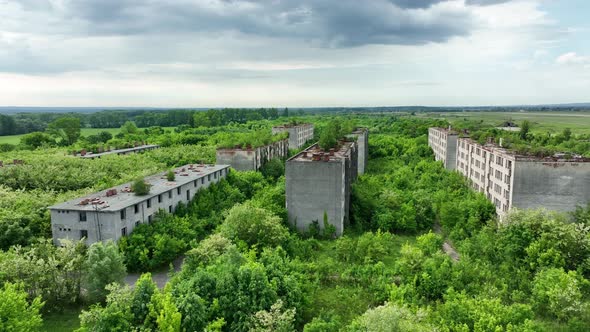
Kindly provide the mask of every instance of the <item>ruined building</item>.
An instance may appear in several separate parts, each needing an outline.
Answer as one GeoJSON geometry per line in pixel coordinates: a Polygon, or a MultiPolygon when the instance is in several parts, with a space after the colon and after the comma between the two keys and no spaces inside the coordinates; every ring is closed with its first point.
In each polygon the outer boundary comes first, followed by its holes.
{"type": "Polygon", "coordinates": [[[348,220],[349,212],[351,183],[356,179],[358,172],[358,148],[356,142],[341,142],[339,148],[324,152],[315,144],[286,161],[286,204],[289,222],[302,232],[308,231],[310,226],[314,221],[318,222],[320,228],[324,229],[324,215],[327,217],[327,222],[335,227],[337,236],[341,235],[348,220]]]}
{"type": "Polygon", "coordinates": [[[443,128],[433,127],[429,129],[428,143],[435,155],[435,160],[442,161],[446,169],[453,170],[456,168],[456,151],[458,134],[454,130],[443,128]]]}
{"type": "Polygon", "coordinates": [[[286,158],[288,155],[289,144],[287,138],[264,146],[256,147],[249,147],[243,148],[239,146],[232,148],[220,148],[216,150],[216,163],[229,165],[236,170],[241,171],[259,170],[266,161],[275,158],[286,158]]]}
{"type": "Polygon", "coordinates": [[[302,147],[309,140],[314,139],[314,125],[309,123],[303,124],[288,124],[277,126],[272,127],[272,135],[287,131],[289,134],[289,148],[294,149],[298,149],[302,147]]]}
{"type": "Polygon", "coordinates": [[[131,233],[135,227],[142,223],[148,223],[152,221],[156,212],[163,210],[172,214],[178,204],[190,202],[199,190],[219,181],[227,176],[229,169],[229,165],[188,165],[175,169],[175,181],[167,181],[167,172],[154,175],[144,180],[152,186],[148,195],[138,196],[131,192],[131,184],[129,183],[49,207],[51,215],[51,225],[54,243],[59,246],[61,240],[68,239],[76,241],[85,238],[87,244],[109,240],[118,241],[121,237],[131,233]]]}

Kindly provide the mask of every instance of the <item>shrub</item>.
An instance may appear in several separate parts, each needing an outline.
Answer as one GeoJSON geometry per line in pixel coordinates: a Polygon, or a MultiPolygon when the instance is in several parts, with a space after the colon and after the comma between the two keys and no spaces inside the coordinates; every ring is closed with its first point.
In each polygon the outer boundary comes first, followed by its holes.
{"type": "Polygon", "coordinates": [[[175,181],[175,173],[171,170],[169,170],[167,174],[167,181],[171,181],[169,182],[175,181]]]}
{"type": "Polygon", "coordinates": [[[150,184],[146,182],[143,178],[138,178],[140,179],[135,180],[131,186],[131,190],[138,196],[143,196],[149,194],[151,186],[150,184]]]}

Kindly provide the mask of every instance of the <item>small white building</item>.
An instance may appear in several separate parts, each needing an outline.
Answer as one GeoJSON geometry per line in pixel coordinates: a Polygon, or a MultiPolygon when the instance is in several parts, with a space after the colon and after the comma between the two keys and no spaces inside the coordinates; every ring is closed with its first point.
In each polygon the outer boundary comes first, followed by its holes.
{"type": "Polygon", "coordinates": [[[51,224],[54,244],[59,245],[61,240],[68,239],[76,241],[85,238],[88,245],[99,241],[103,242],[109,240],[117,241],[123,236],[130,234],[136,226],[142,223],[148,223],[152,221],[156,212],[160,210],[172,213],[180,202],[187,204],[192,200],[198,191],[220,181],[228,175],[229,165],[195,165],[184,165],[175,169],[175,181],[167,181],[167,172],[160,173],[144,179],[152,186],[148,195],[138,196],[131,192],[129,183],[83,197],[49,207],[51,215],[51,224]]]}

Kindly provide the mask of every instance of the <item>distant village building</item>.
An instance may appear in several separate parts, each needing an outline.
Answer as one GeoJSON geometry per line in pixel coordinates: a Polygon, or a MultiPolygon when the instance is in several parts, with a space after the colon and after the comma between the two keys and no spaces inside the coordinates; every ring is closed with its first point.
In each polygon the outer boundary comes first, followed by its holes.
{"type": "Polygon", "coordinates": [[[176,168],[175,181],[168,181],[166,176],[167,172],[157,174],[144,180],[151,185],[150,194],[142,196],[135,195],[130,189],[130,183],[119,186],[93,194],[49,207],[51,215],[51,224],[54,244],[59,245],[61,240],[68,239],[76,241],[85,238],[88,245],[109,240],[117,241],[123,236],[130,234],[139,224],[152,222],[155,214],[159,210],[172,213],[180,202],[185,204],[189,203],[198,191],[220,181],[228,175],[229,165],[198,165],[194,164],[176,168]]]}
{"type": "Polygon", "coordinates": [[[579,156],[567,156],[563,154],[557,154],[551,157],[543,158],[518,154],[492,142],[482,145],[469,138],[457,138],[454,146],[449,142],[448,137],[440,136],[441,128],[429,128],[429,143],[440,160],[454,151],[456,163],[456,170],[469,179],[474,190],[481,192],[495,205],[497,214],[503,217],[511,208],[528,209],[543,208],[562,212],[573,211],[577,205],[586,205],[590,200],[590,160],[579,156]],[[440,138],[447,139],[447,144],[440,144],[440,138]]]}
{"type": "Polygon", "coordinates": [[[499,126],[495,128],[497,129],[507,131],[515,132],[519,132],[521,129],[517,124],[511,121],[507,121],[502,124],[499,126]]]}
{"type": "Polygon", "coordinates": [[[340,148],[324,152],[315,144],[286,161],[286,204],[289,222],[302,232],[308,231],[311,224],[316,221],[321,229],[324,229],[324,215],[327,217],[327,222],[335,227],[337,237],[342,234],[349,217],[349,211],[351,183],[357,178],[358,170],[358,150],[356,142],[342,142],[340,148]]]}
{"type": "Polygon", "coordinates": [[[286,158],[288,155],[289,144],[287,139],[284,139],[265,146],[245,148],[240,147],[232,148],[221,148],[216,150],[216,164],[226,164],[238,171],[243,171],[258,170],[269,160],[276,158],[286,158]]]}
{"type": "Polygon", "coordinates": [[[314,138],[314,125],[309,123],[302,124],[288,124],[277,126],[272,127],[272,135],[287,131],[289,134],[289,147],[293,149],[298,149],[305,145],[306,142],[314,138]]]}
{"type": "Polygon", "coordinates": [[[456,168],[456,151],[458,134],[449,128],[429,127],[428,144],[432,149],[435,156],[435,160],[442,161],[446,169],[453,170],[456,168]]]}

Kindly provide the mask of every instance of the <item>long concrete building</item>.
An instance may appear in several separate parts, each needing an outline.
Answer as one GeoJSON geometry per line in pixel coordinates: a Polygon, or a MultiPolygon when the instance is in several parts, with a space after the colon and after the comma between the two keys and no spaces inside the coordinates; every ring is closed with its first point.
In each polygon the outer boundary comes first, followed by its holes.
{"type": "Polygon", "coordinates": [[[474,189],[483,193],[496,207],[497,214],[502,216],[512,208],[526,209],[543,208],[562,212],[573,211],[577,205],[586,205],[590,200],[590,160],[578,157],[566,160],[564,155],[559,154],[548,158],[542,158],[520,155],[491,143],[482,145],[468,138],[459,138],[457,142],[457,170],[470,180],[474,189]]]}
{"type": "Polygon", "coordinates": [[[454,131],[450,129],[434,127],[430,127],[429,130],[428,143],[435,155],[435,160],[442,161],[446,169],[453,170],[456,168],[456,152],[458,134],[454,131]]]}
{"type": "MultiPolygon", "coordinates": [[[[568,159],[562,154],[557,154],[551,157],[543,158],[521,155],[492,143],[482,145],[469,138],[457,138],[455,147],[447,144],[447,149],[454,150],[456,163],[455,168],[469,180],[474,190],[481,192],[495,205],[497,214],[502,217],[512,208],[525,209],[545,208],[556,211],[565,212],[574,210],[577,205],[586,205],[590,200],[590,160],[577,156],[568,159]]],[[[432,139],[431,135],[437,135],[438,130],[429,130],[429,143],[432,139]]],[[[448,155],[448,150],[440,153],[448,155]]]]}
{"type": "Polygon", "coordinates": [[[156,212],[162,210],[172,213],[180,202],[186,204],[192,200],[198,191],[220,181],[228,175],[229,165],[187,165],[175,169],[175,181],[167,181],[166,172],[147,177],[145,181],[151,185],[150,194],[142,196],[138,196],[131,192],[131,184],[129,183],[83,197],[49,207],[51,215],[51,224],[54,244],[59,245],[62,239],[78,240],[85,238],[86,244],[110,240],[118,241],[121,237],[130,234],[140,223],[148,223],[152,221],[156,212]]]}
{"type": "Polygon", "coordinates": [[[342,142],[340,148],[324,152],[315,144],[286,161],[286,204],[289,222],[300,231],[306,232],[314,221],[318,222],[320,229],[324,229],[324,214],[326,215],[328,223],[335,227],[337,236],[341,235],[348,220],[349,212],[351,183],[356,179],[358,172],[358,151],[356,142],[342,142]]]}
{"type": "Polygon", "coordinates": [[[233,148],[221,148],[216,150],[216,164],[226,164],[238,171],[254,171],[258,170],[269,160],[275,158],[286,158],[288,155],[289,144],[288,139],[284,139],[268,145],[252,148],[243,148],[239,147],[233,148]]]}
{"type": "Polygon", "coordinates": [[[82,150],[78,156],[85,159],[91,159],[100,158],[107,155],[124,155],[149,151],[156,149],[160,147],[159,145],[149,144],[144,144],[146,145],[141,145],[129,148],[119,149],[115,149],[98,153],[86,152],[86,150],[82,150]]]}
{"type": "Polygon", "coordinates": [[[306,123],[302,124],[288,124],[277,126],[272,127],[272,135],[287,131],[289,134],[289,148],[298,149],[305,145],[306,142],[314,138],[314,125],[310,123],[306,123]]]}

